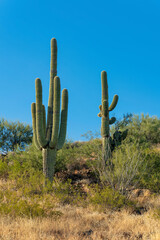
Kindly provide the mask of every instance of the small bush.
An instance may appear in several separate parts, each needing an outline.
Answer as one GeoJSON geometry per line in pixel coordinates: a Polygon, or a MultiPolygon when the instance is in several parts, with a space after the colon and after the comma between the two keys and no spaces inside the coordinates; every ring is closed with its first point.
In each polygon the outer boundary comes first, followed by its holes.
{"type": "Polygon", "coordinates": [[[90,163],[95,171],[95,172],[99,178],[102,183],[108,185],[113,189],[120,192],[122,194],[126,194],[128,188],[135,186],[140,183],[140,179],[144,173],[146,168],[145,155],[142,148],[139,145],[139,144],[127,142],[127,140],[126,140],[120,145],[122,146],[117,147],[112,154],[111,161],[110,159],[110,164],[106,164],[102,157],[102,152],[100,148],[98,158],[93,161],[90,161],[90,163]]]}
{"type": "Polygon", "coordinates": [[[160,207],[155,209],[154,210],[154,217],[159,219],[160,221],[160,207]]]}
{"type": "Polygon", "coordinates": [[[83,205],[83,201],[85,198],[85,197],[82,192],[80,187],[72,185],[71,180],[69,179],[65,182],[58,181],[58,179],[54,179],[53,188],[53,190],[54,194],[59,201],[64,204],[83,205]]]}
{"type": "Polygon", "coordinates": [[[129,114],[130,115],[125,116],[124,114],[124,118],[120,121],[119,121],[111,128],[111,132],[114,133],[116,128],[119,128],[117,129],[123,131],[127,129],[128,129],[128,139],[130,139],[130,141],[137,141],[139,144],[144,146],[145,147],[149,147],[153,144],[159,143],[160,141],[160,119],[155,116],[151,117],[147,114],[147,115],[142,114],[140,115],[142,116],[129,114]]]}
{"type": "Polygon", "coordinates": [[[57,217],[62,215],[63,214],[59,211],[56,211],[52,209],[46,209],[38,203],[30,203],[25,200],[19,199],[21,200],[16,199],[12,199],[9,203],[2,203],[0,206],[0,214],[3,215],[8,215],[12,217],[19,217],[17,216],[23,217],[27,217],[31,218],[38,217],[57,217]]]}
{"type": "Polygon", "coordinates": [[[153,192],[160,193],[160,153],[153,150],[148,149],[147,151],[146,149],[146,157],[145,161],[147,165],[147,169],[146,167],[144,174],[141,177],[140,181],[140,185],[142,188],[146,188],[152,191],[153,192]]]}
{"type": "Polygon", "coordinates": [[[102,188],[98,185],[94,185],[91,189],[90,187],[91,192],[91,196],[89,198],[91,203],[95,206],[103,210],[107,209],[108,208],[112,209],[117,210],[121,208],[133,205],[133,202],[130,201],[126,199],[126,197],[122,195],[117,191],[114,190],[109,187],[107,187],[103,186],[102,188]]]}
{"type": "Polygon", "coordinates": [[[14,186],[14,189],[12,184],[12,187],[9,188],[11,189],[3,189],[3,191],[0,191],[0,214],[3,215],[8,215],[12,217],[19,217],[17,216],[24,217],[52,217],[52,216],[57,217],[61,215],[61,211],[55,211],[54,209],[54,205],[53,196],[42,192],[40,196],[38,192],[34,192],[34,194],[26,194],[26,192],[23,186],[23,189],[17,189],[15,185],[14,186]]]}
{"type": "Polygon", "coordinates": [[[64,144],[63,148],[57,152],[57,156],[55,168],[55,172],[60,172],[60,171],[69,169],[71,165],[73,165],[75,163],[78,156],[79,149],[77,148],[72,147],[72,143],[68,143],[64,144]]]}
{"type": "Polygon", "coordinates": [[[9,168],[9,167],[6,161],[3,161],[1,158],[0,161],[0,178],[6,178],[8,176],[9,168]]]}

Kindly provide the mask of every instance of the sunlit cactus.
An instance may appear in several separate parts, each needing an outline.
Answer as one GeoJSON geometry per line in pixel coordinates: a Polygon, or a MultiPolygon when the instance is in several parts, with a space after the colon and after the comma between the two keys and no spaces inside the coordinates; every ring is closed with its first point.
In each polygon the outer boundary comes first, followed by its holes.
{"type": "Polygon", "coordinates": [[[33,136],[33,140],[36,147],[40,150],[42,150],[43,162],[43,171],[45,178],[52,182],[55,170],[56,154],[57,150],[61,149],[65,141],[66,135],[67,123],[68,101],[68,93],[67,89],[63,89],[62,93],[62,97],[61,112],[60,109],[60,80],[57,74],[57,43],[54,37],[51,41],[51,51],[50,78],[49,99],[48,103],[47,124],[46,119],[45,107],[42,103],[42,86],[41,81],[38,77],[35,81],[36,91],[36,103],[32,103],[31,108],[32,114],[33,136]]]}
{"type": "Polygon", "coordinates": [[[110,143],[110,136],[109,125],[115,123],[116,119],[117,118],[113,117],[110,120],[109,117],[109,112],[113,110],[116,106],[118,101],[118,95],[114,95],[113,101],[112,102],[110,106],[109,105],[108,91],[107,74],[105,71],[102,71],[101,74],[102,93],[102,104],[98,107],[100,108],[100,112],[97,116],[102,117],[101,126],[102,145],[103,159],[105,160],[106,164],[108,164],[107,161],[109,161],[110,156],[111,152],[110,143]]]}

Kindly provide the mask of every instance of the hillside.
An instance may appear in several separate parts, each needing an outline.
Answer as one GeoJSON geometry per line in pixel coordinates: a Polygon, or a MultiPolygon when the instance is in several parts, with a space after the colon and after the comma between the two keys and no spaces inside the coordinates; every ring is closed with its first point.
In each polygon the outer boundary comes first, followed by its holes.
{"type": "Polygon", "coordinates": [[[92,137],[89,141],[72,143],[67,141],[62,150],[58,151],[55,169],[55,175],[52,185],[49,181],[44,187],[44,182],[41,151],[37,151],[34,146],[30,146],[24,151],[19,150],[9,153],[1,158],[0,163],[0,212],[1,216],[0,231],[0,239],[7,240],[14,240],[43,239],[41,240],[55,239],[59,240],[72,239],[112,240],[117,239],[160,239],[160,162],[159,133],[157,130],[159,127],[159,120],[147,117],[143,118],[139,118],[139,122],[134,119],[124,127],[118,130],[124,132],[127,126],[128,132],[127,137],[116,147],[112,151],[111,161],[112,165],[108,166],[103,162],[102,155],[102,144],[100,139],[92,137]]]}

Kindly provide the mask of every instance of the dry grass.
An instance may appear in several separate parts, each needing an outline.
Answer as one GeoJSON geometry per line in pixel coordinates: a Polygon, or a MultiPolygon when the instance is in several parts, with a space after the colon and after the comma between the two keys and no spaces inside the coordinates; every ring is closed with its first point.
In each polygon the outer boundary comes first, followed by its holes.
{"type": "Polygon", "coordinates": [[[152,240],[160,240],[160,221],[155,219],[151,216],[151,212],[144,213],[143,215],[138,215],[130,214],[125,211],[119,212],[112,212],[100,213],[93,211],[90,209],[78,208],[74,208],[70,206],[65,206],[58,209],[64,213],[60,218],[56,220],[52,218],[40,218],[30,219],[20,218],[14,219],[7,217],[0,217],[0,239],[3,240],[70,240],[83,240],[87,239],[94,240],[98,240],[102,239],[107,240],[115,240],[128,239],[133,240],[137,239],[152,240]]]}
{"type": "MultiPolygon", "coordinates": [[[[104,213],[96,211],[89,204],[87,208],[77,207],[69,205],[63,205],[59,203],[55,204],[54,209],[56,211],[62,212],[62,215],[45,218],[46,217],[24,218],[19,217],[15,218],[6,216],[0,217],[0,240],[86,240],[121,240],[125,239],[130,240],[160,240],[160,219],[156,219],[153,213],[155,208],[160,208],[160,196],[153,197],[148,190],[139,191],[138,189],[132,192],[132,198],[137,200],[142,205],[147,208],[147,212],[142,213],[141,215],[137,215],[136,213],[129,210],[115,211],[108,210],[104,213]]],[[[6,190],[7,189],[15,191],[14,188],[14,182],[10,181],[4,181],[0,180],[0,189],[6,190]]]]}

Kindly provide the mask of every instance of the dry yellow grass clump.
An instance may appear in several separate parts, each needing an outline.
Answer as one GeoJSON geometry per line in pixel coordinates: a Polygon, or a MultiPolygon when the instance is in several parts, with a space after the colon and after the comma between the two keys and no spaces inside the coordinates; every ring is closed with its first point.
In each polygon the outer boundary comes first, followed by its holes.
{"type": "Polygon", "coordinates": [[[150,212],[144,213],[143,215],[139,215],[129,214],[124,210],[120,212],[114,212],[108,211],[104,213],[95,212],[88,208],[75,208],[68,205],[59,208],[58,210],[62,211],[64,214],[57,219],[49,218],[36,218],[32,219],[20,218],[13,219],[8,217],[0,217],[0,239],[3,240],[59,240],[82,240],[86,239],[95,240],[115,240],[128,239],[133,240],[137,239],[152,240],[160,240],[160,221],[153,218],[150,212]]]}

